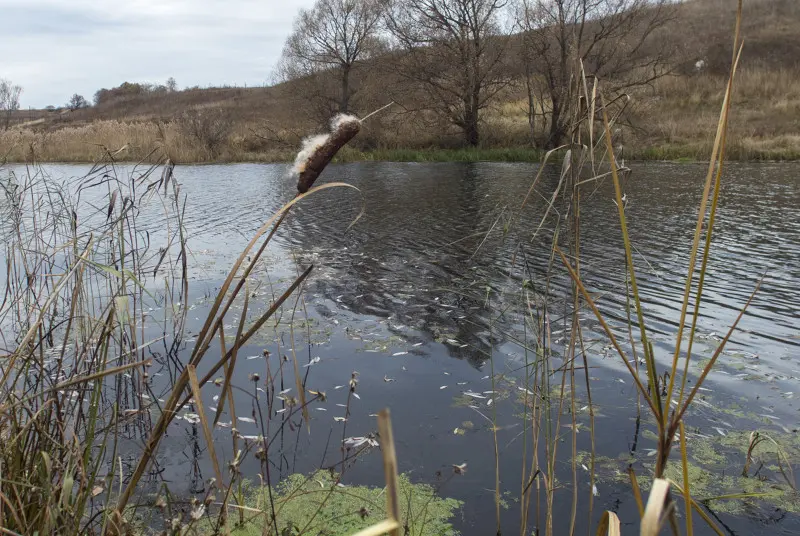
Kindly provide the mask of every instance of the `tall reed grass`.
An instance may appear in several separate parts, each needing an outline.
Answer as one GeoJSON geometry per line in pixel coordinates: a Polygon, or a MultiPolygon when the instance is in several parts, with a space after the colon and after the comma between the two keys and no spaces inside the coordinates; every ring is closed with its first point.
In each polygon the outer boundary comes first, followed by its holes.
{"type": "MultiPolygon", "coordinates": [[[[12,174],[2,180],[6,255],[5,290],[0,312],[4,349],[0,361],[0,525],[8,534],[123,534],[137,531],[134,522],[148,501],[162,516],[150,521],[170,534],[207,532],[227,534],[247,521],[260,520],[263,534],[282,534],[278,521],[288,499],[274,495],[270,459],[274,441],[294,418],[308,422],[308,407],[326,400],[325,392],[310,389],[300,368],[293,335],[284,359],[266,357],[265,375],[250,378],[266,387],[255,415],[258,436],[230,435],[234,458],[224,465],[217,454],[213,431],[226,410],[236,430],[238,413],[231,388],[240,350],[284,307],[293,318],[302,302],[302,290],[314,267],[308,265],[275,297],[266,311],[249,318],[249,280],[274,235],[295,204],[328,188],[353,187],[344,183],[313,184],[334,156],[362,127],[356,118],[334,121],[331,133],[307,146],[303,162],[297,163],[298,194],[259,228],[230,270],[212,302],[186,362],[178,356],[187,314],[188,276],[184,197],[173,175],[174,162],[164,150],[143,154],[145,161],[127,175],[120,172],[115,154],[107,152],[84,178],[59,184],[33,166],[24,175],[12,174]],[[166,493],[136,500],[170,423],[188,406],[194,408],[214,474],[206,496],[182,512],[166,493]],[[162,345],[178,370],[169,395],[156,404],[148,382],[154,344],[162,345]],[[241,464],[248,455],[260,462],[263,501],[253,507],[245,493],[241,464]],[[134,466],[126,472],[119,462],[120,444],[127,434],[146,439],[134,466]],[[151,237],[138,220],[144,212],[161,211],[166,231],[151,237]],[[216,382],[221,390],[214,414],[203,408],[203,388],[216,382]],[[157,302],[169,313],[159,322],[146,308],[157,302]],[[288,396],[282,387],[293,381],[296,396],[288,396]],[[162,335],[149,340],[151,324],[162,335]],[[240,312],[239,321],[231,324],[233,308],[240,312]]],[[[596,478],[594,408],[589,377],[590,364],[580,313],[587,308],[595,317],[634,383],[644,411],[657,426],[657,450],[648,500],[633,469],[629,470],[630,491],[638,506],[640,535],[653,536],[667,524],[673,533],[694,534],[695,513],[717,533],[721,532],[691,493],[684,417],[746,310],[752,296],[693,384],[688,384],[693,349],[721,189],[734,84],[741,46],[737,24],[733,57],[696,221],[673,356],[664,376],[655,357],[638,286],[620,177],[628,172],[617,160],[611,136],[619,117],[609,114],[599,81],[581,78],[577,93],[587,105],[573,119],[572,139],[564,151],[559,178],[536,233],[552,213],[559,213],[546,277],[532,273],[520,247],[524,280],[519,299],[525,312],[522,457],[519,461],[520,534],[575,533],[579,514],[592,521],[596,478]],[[630,289],[626,342],[611,329],[581,277],[581,198],[586,188],[601,180],[612,180],[625,252],[625,285],[630,289]],[[591,449],[587,511],[579,513],[577,391],[586,387],[591,449]],[[563,362],[556,362],[552,330],[558,320],[550,280],[563,267],[572,281],[565,320],[568,336],[563,362]],[[560,465],[566,457],[572,482],[568,500],[562,492],[560,465]],[[570,501],[569,519],[555,520],[556,502],[570,501]],[[667,480],[667,466],[681,464],[682,481],[667,480]],[[682,502],[684,531],[676,512],[682,502]]],[[[358,535],[399,534],[402,525],[396,455],[388,411],[379,416],[380,442],[384,458],[387,518],[358,535]]],[[[495,472],[494,493],[497,534],[501,532],[500,450],[497,433],[497,404],[492,409],[495,472]]],[[[341,460],[331,468],[342,474],[362,449],[374,445],[374,438],[348,442],[345,416],[341,460]]],[[[320,511],[338,490],[335,477],[302,527],[288,528],[294,534],[309,534],[320,511]]],[[[620,534],[620,519],[612,512],[602,513],[597,534],[620,534]]],[[[542,178],[542,165],[519,209],[525,207],[542,178]]],[[[355,372],[348,383],[348,407],[359,386],[355,372]]],[[[495,363],[490,359],[494,398],[495,363]]],[[[555,150],[543,156],[544,165],[554,156],[555,150]]],[[[454,466],[453,474],[463,474],[464,466],[454,466]]],[[[512,221],[505,232],[516,232],[512,221]]]]}

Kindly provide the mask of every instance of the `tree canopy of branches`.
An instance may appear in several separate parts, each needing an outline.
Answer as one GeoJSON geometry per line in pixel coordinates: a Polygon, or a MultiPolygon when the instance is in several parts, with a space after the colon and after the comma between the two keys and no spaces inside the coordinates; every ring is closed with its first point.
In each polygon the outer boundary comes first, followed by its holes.
{"type": "Polygon", "coordinates": [[[73,111],[89,107],[90,105],[89,103],[83,96],[76,93],[70,99],[67,104],[67,108],[73,111]]]}
{"type": "Polygon", "coordinates": [[[647,84],[669,73],[674,47],[660,46],[655,37],[673,18],[673,2],[669,0],[518,0],[516,18],[522,34],[523,59],[531,128],[532,133],[540,116],[546,133],[539,143],[548,149],[558,146],[566,137],[571,119],[576,107],[582,68],[587,76],[600,77],[606,81],[604,88],[610,98],[627,88],[647,84]]]}
{"type": "Polygon", "coordinates": [[[501,14],[505,6],[505,0],[395,0],[387,17],[387,25],[398,51],[395,55],[395,64],[399,73],[420,88],[424,95],[425,107],[461,130],[466,144],[477,146],[480,140],[479,128],[481,111],[487,107],[494,96],[507,85],[510,79],[508,71],[503,65],[505,41],[501,28],[501,14]]]}
{"type": "Polygon", "coordinates": [[[12,114],[16,111],[20,109],[20,96],[22,92],[22,88],[5,79],[0,79],[0,121],[2,121],[3,129],[7,130],[10,126],[12,114]]]}
{"type": "Polygon", "coordinates": [[[333,112],[350,113],[352,106],[352,101],[358,87],[354,77],[357,64],[372,56],[381,50],[378,34],[384,6],[384,0],[317,0],[313,8],[301,10],[295,21],[293,31],[285,43],[277,75],[284,80],[305,79],[311,83],[304,90],[308,97],[315,100],[320,113],[329,117],[333,112]],[[332,76],[336,82],[333,88],[327,81],[332,76]]]}

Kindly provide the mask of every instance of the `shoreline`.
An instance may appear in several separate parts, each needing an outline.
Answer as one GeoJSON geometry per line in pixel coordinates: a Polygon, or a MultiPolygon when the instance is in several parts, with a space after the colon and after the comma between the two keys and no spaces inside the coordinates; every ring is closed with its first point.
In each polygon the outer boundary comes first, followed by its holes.
{"type": "MultiPolygon", "coordinates": [[[[547,151],[539,149],[516,147],[503,148],[455,149],[382,149],[370,151],[346,150],[335,159],[333,163],[379,162],[414,163],[450,163],[454,162],[475,163],[541,163],[547,151]]],[[[619,161],[637,162],[708,163],[708,156],[703,156],[703,151],[696,148],[661,147],[648,147],[643,150],[620,155],[619,161]]],[[[192,165],[257,164],[290,164],[296,156],[292,150],[278,152],[250,153],[224,156],[213,160],[192,160],[188,161],[172,160],[178,166],[192,165]]],[[[800,153],[789,149],[780,149],[754,152],[741,151],[734,148],[726,153],[726,162],[755,162],[768,163],[800,161],[800,153]]],[[[4,165],[39,164],[92,164],[102,160],[102,155],[98,155],[97,159],[77,158],[15,159],[0,160],[0,168],[4,165]]],[[[143,163],[152,164],[158,161],[152,159],[122,158],[113,162],[129,164],[143,163]]],[[[549,162],[560,162],[563,156],[563,149],[550,156],[549,162]]]]}

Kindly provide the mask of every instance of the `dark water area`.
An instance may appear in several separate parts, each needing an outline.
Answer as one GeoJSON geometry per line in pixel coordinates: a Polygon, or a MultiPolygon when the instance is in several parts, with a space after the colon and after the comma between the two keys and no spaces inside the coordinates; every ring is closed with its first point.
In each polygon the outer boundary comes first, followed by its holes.
{"type": "MultiPolygon", "coordinates": [[[[536,358],[524,349],[526,312],[521,305],[522,286],[542,294],[548,284],[555,368],[560,366],[570,327],[570,280],[551,251],[554,229],[569,226],[559,204],[545,210],[559,180],[559,167],[547,168],[524,208],[519,209],[539,168],[528,164],[421,164],[363,163],[331,166],[323,180],[346,182],[360,189],[338,188],[319,192],[296,205],[251,280],[248,319],[254,320],[302,269],[315,265],[293,319],[290,305],[240,352],[234,379],[237,414],[260,422],[265,408],[254,406],[254,373],[266,376],[265,348],[274,371],[280,355],[290,355],[291,329],[309,388],[327,392],[327,402],[311,406],[310,431],[298,416],[279,433],[280,450],[272,460],[279,477],[338,462],[344,424],[334,419],[344,415],[351,372],[359,371],[358,398],[351,400],[346,436],[363,436],[377,430],[374,414],[386,406],[391,409],[400,470],[416,481],[433,483],[454,464],[468,463],[468,472],[444,486],[440,493],[465,501],[455,525],[464,534],[492,534],[496,531],[494,498],[495,470],[492,418],[496,421],[504,534],[518,532],[522,458],[531,456],[519,402],[526,362],[536,358]]],[[[762,287],[685,419],[692,441],[757,429],[796,440],[800,414],[800,165],[791,164],[731,164],[726,167],[691,372],[697,376],[763,275],[762,287]]],[[[188,356],[209,304],[239,253],[260,226],[296,191],[284,165],[243,165],[177,167],[176,177],[187,200],[185,219],[189,248],[190,306],[182,348],[188,356]]],[[[662,371],[671,361],[705,166],[691,164],[635,163],[625,185],[626,209],[646,324],[662,371]]],[[[594,441],[597,456],[619,461],[621,471],[632,458],[638,474],[647,475],[654,423],[637,418],[636,387],[590,311],[581,313],[596,425],[594,441]]],[[[607,181],[584,185],[581,210],[581,275],[619,340],[627,340],[624,252],[612,185],[607,181]]],[[[172,423],[147,482],[154,488],[163,482],[177,495],[200,493],[212,472],[199,426],[183,418],[172,423]]],[[[577,466],[578,534],[595,527],[603,509],[618,512],[625,533],[638,531],[636,506],[629,486],[606,474],[597,480],[594,493],[583,461],[577,466]]],[[[800,517],[770,504],[735,515],[721,511],[714,515],[730,534],[794,534],[800,531],[800,517]]],[[[555,493],[556,534],[568,530],[572,497],[570,415],[561,416],[557,474],[564,487],[555,493]]],[[[383,485],[382,461],[377,449],[351,466],[344,477],[347,484],[383,485]]],[[[576,371],[578,452],[591,450],[584,372],[576,371]]],[[[156,365],[151,372],[153,398],[164,396],[177,374],[173,365],[153,348],[156,365]]],[[[142,447],[142,430],[130,428],[121,454],[128,472],[142,447]]],[[[155,236],[168,226],[161,211],[142,212],[139,223],[155,236]]],[[[232,460],[230,428],[216,428],[218,455],[232,460]]],[[[64,178],[84,174],[84,166],[47,165],[49,175],[64,178]]],[[[260,465],[250,457],[242,466],[244,476],[258,481],[260,465]]],[[[234,333],[242,313],[239,303],[225,323],[226,334],[234,333]]],[[[205,407],[216,407],[219,388],[204,388],[205,407]]],[[[243,435],[263,434],[257,423],[239,422],[243,435]]],[[[216,349],[199,368],[201,373],[220,356],[216,349]]],[[[726,471],[741,472],[742,459],[732,459],[726,471]]],[[[696,518],[697,535],[711,532],[696,518]]],[[[563,375],[556,371],[551,385],[560,386],[563,375]]],[[[285,388],[295,386],[288,373],[285,388]]]]}

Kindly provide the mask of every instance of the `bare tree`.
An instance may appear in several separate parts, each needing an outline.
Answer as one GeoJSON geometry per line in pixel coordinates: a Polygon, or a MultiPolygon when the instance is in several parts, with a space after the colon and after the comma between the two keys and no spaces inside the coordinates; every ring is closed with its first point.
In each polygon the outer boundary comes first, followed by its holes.
{"type": "Polygon", "coordinates": [[[278,75],[283,80],[307,79],[315,88],[315,96],[326,102],[327,106],[341,113],[350,113],[353,97],[357,90],[353,77],[356,65],[381,50],[378,32],[385,0],[317,0],[313,8],[301,11],[294,23],[294,28],[284,47],[278,75]],[[328,83],[332,77],[335,84],[328,83]]]}
{"type": "Polygon", "coordinates": [[[176,92],[178,89],[177,83],[174,77],[169,77],[165,85],[167,91],[170,92],[176,92]]]}
{"type": "Polygon", "coordinates": [[[425,107],[459,128],[462,132],[466,143],[473,146],[478,145],[480,140],[479,128],[481,112],[510,80],[508,69],[503,64],[506,40],[501,29],[501,15],[506,4],[505,0],[395,0],[387,17],[387,26],[401,52],[395,55],[395,64],[401,74],[419,86],[424,92],[425,107]]]}
{"type": "Polygon", "coordinates": [[[76,93],[71,97],[66,106],[71,110],[74,111],[85,108],[87,108],[91,105],[89,103],[83,96],[76,93]]]}
{"type": "Polygon", "coordinates": [[[20,109],[20,96],[22,92],[22,88],[5,79],[0,79],[0,121],[2,121],[3,129],[7,131],[10,126],[13,113],[20,109]]]}
{"type": "Polygon", "coordinates": [[[545,134],[539,142],[546,148],[552,148],[562,143],[568,133],[569,123],[576,106],[582,68],[587,76],[603,78],[607,83],[604,87],[609,93],[617,93],[633,86],[648,84],[670,72],[675,48],[663,42],[657,43],[658,33],[674,18],[674,3],[670,0],[518,0],[516,8],[517,22],[522,33],[522,57],[532,133],[536,129],[537,117],[541,117],[545,134]]]}

